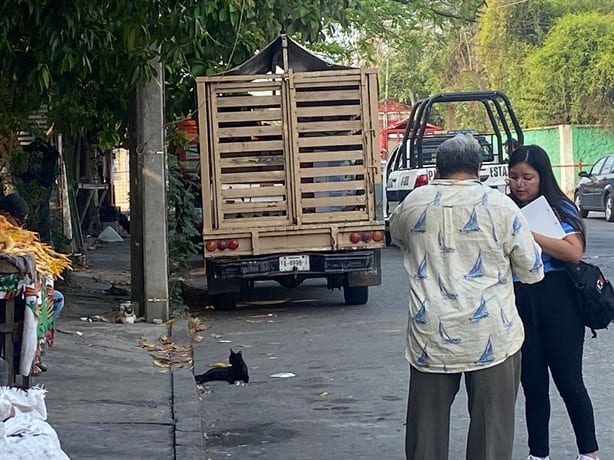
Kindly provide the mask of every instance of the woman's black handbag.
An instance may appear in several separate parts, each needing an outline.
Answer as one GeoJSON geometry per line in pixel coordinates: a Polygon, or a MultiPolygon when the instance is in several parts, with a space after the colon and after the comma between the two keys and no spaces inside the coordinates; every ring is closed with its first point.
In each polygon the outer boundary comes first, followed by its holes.
{"type": "Polygon", "coordinates": [[[583,320],[585,325],[591,329],[594,337],[596,336],[595,330],[602,329],[606,329],[611,322],[614,321],[614,290],[611,283],[607,280],[598,266],[582,261],[577,264],[567,264],[565,268],[577,291],[579,312],[583,320]]]}

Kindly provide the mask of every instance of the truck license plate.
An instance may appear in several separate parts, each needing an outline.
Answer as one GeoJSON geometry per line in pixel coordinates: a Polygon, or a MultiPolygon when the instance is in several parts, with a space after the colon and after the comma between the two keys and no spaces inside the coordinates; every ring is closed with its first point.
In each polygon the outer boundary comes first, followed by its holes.
{"type": "Polygon", "coordinates": [[[281,272],[296,271],[309,271],[310,267],[308,255],[297,255],[295,256],[281,256],[279,259],[279,269],[281,272]]]}

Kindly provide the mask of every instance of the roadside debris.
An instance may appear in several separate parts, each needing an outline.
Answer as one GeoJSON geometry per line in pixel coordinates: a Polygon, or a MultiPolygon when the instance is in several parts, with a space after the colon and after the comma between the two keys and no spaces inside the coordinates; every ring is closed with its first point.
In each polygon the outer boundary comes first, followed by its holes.
{"type": "Polygon", "coordinates": [[[204,337],[198,333],[201,332],[208,328],[203,322],[203,321],[200,317],[193,315],[189,315],[188,320],[188,333],[191,340],[197,343],[203,342],[204,337]]]}
{"type": "Polygon", "coordinates": [[[56,328],[56,332],[69,335],[75,335],[80,337],[84,335],[83,334],[81,331],[72,331],[56,328]]]}
{"type": "Polygon", "coordinates": [[[281,372],[283,373],[279,373],[271,374],[270,377],[273,378],[291,378],[296,376],[294,373],[290,372],[281,372]]]}
{"type": "Polygon", "coordinates": [[[193,365],[192,349],[190,345],[176,344],[166,336],[160,336],[157,342],[153,342],[143,337],[140,338],[138,342],[139,346],[150,352],[155,367],[161,372],[165,373],[170,371],[173,366],[180,368],[186,368],[191,369],[193,365]]]}
{"type": "Polygon", "coordinates": [[[21,460],[39,458],[62,460],[69,458],[62,449],[56,432],[47,421],[47,413],[45,399],[46,390],[38,385],[25,391],[18,388],[0,387],[0,449],[2,460],[21,460]]]}

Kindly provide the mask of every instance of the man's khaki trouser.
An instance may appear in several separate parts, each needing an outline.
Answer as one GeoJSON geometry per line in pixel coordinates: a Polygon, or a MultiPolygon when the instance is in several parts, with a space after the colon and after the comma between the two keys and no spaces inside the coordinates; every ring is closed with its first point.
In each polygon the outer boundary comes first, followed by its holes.
{"type": "MultiPolygon", "coordinates": [[[[467,391],[470,420],[466,456],[466,460],[510,460],[512,455],[514,432],[514,411],[520,376],[520,351],[502,363],[485,369],[465,373],[465,383],[467,391]]],[[[461,373],[446,374],[438,373],[424,373],[411,366],[406,431],[406,460],[448,460],[450,420],[450,409],[460,386],[461,373]]]]}

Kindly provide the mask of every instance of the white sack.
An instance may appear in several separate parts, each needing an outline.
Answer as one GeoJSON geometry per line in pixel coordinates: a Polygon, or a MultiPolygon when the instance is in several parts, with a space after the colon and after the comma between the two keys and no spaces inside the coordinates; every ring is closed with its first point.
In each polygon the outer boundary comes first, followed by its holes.
{"type": "Polygon", "coordinates": [[[62,451],[56,432],[45,420],[47,415],[44,397],[46,390],[40,387],[34,387],[26,391],[16,388],[0,387],[0,450],[3,460],[28,460],[35,459],[66,460],[70,458],[62,451]]]}

